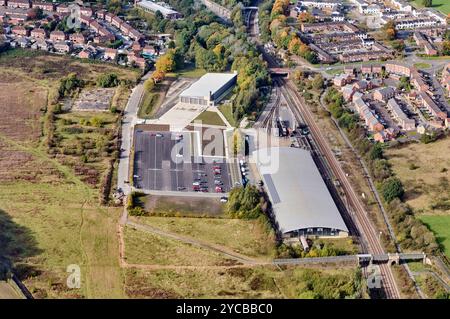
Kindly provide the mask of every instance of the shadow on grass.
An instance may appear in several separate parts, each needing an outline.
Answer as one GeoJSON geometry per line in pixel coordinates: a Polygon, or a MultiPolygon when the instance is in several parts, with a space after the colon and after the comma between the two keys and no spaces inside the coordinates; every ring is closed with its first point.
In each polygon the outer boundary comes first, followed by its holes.
{"type": "Polygon", "coordinates": [[[0,280],[5,278],[9,270],[12,270],[17,277],[22,280],[30,276],[34,276],[39,274],[39,271],[32,266],[25,265],[24,263],[27,258],[35,256],[41,253],[41,250],[37,247],[37,243],[33,235],[31,230],[14,222],[8,214],[4,210],[0,209],[0,280]]]}

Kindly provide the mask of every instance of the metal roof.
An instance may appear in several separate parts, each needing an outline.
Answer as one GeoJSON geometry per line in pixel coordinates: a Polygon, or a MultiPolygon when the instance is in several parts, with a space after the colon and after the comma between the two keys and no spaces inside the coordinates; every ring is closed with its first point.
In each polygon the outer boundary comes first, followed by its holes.
{"type": "Polygon", "coordinates": [[[137,3],[138,6],[141,6],[146,8],[154,12],[159,11],[164,15],[162,16],[166,16],[170,14],[174,14],[178,13],[178,12],[172,9],[171,9],[159,4],[152,1],[148,1],[144,0],[142,1],[137,3]]]}
{"type": "Polygon", "coordinates": [[[314,162],[310,153],[304,149],[288,147],[268,148],[258,150],[253,153],[258,168],[268,192],[280,231],[284,233],[300,229],[315,228],[331,228],[349,232],[332,197],[314,162]],[[273,165],[269,166],[262,164],[270,160],[273,165]]]}
{"type": "Polygon", "coordinates": [[[213,94],[219,90],[230,81],[237,76],[237,73],[208,73],[204,75],[197,81],[184,91],[182,92],[180,96],[185,97],[209,97],[210,93],[213,94]]]}

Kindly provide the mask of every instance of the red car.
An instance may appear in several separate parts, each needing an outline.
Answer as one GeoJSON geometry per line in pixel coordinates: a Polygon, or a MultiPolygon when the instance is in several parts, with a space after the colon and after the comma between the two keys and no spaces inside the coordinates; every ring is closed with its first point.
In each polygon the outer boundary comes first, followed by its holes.
{"type": "Polygon", "coordinates": [[[224,190],[220,187],[216,187],[215,189],[216,193],[222,193],[223,191],[224,190]]]}

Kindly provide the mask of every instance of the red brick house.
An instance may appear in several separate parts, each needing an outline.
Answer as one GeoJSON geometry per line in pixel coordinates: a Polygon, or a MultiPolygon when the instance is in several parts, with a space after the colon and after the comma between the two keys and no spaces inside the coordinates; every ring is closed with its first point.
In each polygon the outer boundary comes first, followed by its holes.
{"type": "Polygon", "coordinates": [[[43,29],[37,28],[39,29],[33,29],[31,32],[31,37],[35,38],[36,39],[45,39],[47,36],[47,34],[45,30],[43,29]]]}
{"type": "Polygon", "coordinates": [[[50,40],[53,41],[58,42],[66,40],[66,36],[64,32],[60,31],[54,31],[50,33],[50,40]]]}

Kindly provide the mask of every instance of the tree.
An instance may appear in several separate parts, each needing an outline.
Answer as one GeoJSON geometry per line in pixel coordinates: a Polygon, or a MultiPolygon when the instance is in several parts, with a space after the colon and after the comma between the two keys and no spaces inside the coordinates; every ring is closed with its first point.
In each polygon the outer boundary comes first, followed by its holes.
{"type": "Polygon", "coordinates": [[[369,154],[369,158],[372,160],[381,159],[383,158],[383,149],[380,143],[376,143],[371,149],[369,154]]]}
{"type": "Polygon", "coordinates": [[[442,55],[450,55],[450,40],[447,40],[443,42],[442,49],[442,55]]]}
{"type": "Polygon", "coordinates": [[[390,20],[383,26],[382,31],[382,32],[384,36],[387,40],[393,40],[395,39],[397,34],[396,35],[395,22],[392,20],[390,20]]]}
{"type": "Polygon", "coordinates": [[[301,12],[298,16],[298,18],[297,18],[300,23],[313,23],[315,20],[314,16],[311,13],[307,12],[301,12]]]}
{"type": "Polygon", "coordinates": [[[106,74],[102,74],[97,78],[96,82],[97,86],[104,88],[109,88],[117,86],[119,84],[119,80],[117,75],[114,73],[110,73],[106,74]]]}
{"type": "Polygon", "coordinates": [[[316,90],[322,90],[322,89],[324,86],[324,80],[321,74],[319,74],[319,73],[315,75],[312,81],[312,87],[316,90]]]}
{"type": "Polygon", "coordinates": [[[390,177],[382,183],[381,187],[381,191],[382,195],[386,202],[390,203],[392,200],[397,199],[395,198],[401,199],[404,194],[404,190],[403,186],[401,182],[398,178],[394,177],[390,177]]]}
{"type": "Polygon", "coordinates": [[[433,3],[432,5],[432,0],[422,0],[422,5],[423,3],[424,7],[432,7],[433,3]]]}

